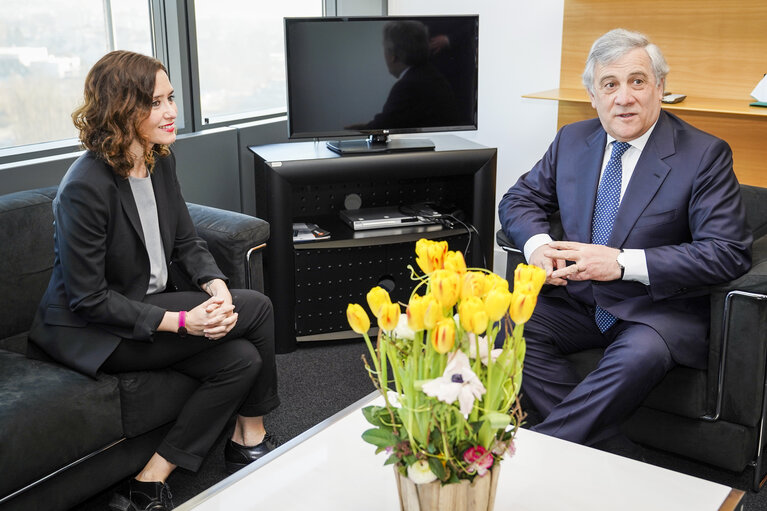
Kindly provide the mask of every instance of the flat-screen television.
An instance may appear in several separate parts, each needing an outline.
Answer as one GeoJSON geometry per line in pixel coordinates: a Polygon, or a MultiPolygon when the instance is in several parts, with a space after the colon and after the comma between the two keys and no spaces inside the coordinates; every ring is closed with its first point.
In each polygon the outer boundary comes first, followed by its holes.
{"type": "Polygon", "coordinates": [[[478,15],[453,16],[285,18],[285,39],[289,138],[367,137],[355,140],[330,140],[327,146],[339,153],[429,149],[434,147],[428,139],[388,139],[389,134],[477,130],[478,65],[478,15]]]}

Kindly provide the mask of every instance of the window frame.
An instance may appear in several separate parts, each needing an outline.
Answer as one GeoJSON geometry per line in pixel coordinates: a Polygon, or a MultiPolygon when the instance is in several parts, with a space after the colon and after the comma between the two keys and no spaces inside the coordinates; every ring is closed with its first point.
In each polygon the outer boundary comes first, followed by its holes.
{"type": "MultiPolygon", "coordinates": [[[[284,120],[287,110],[287,105],[262,115],[232,115],[215,122],[203,124],[199,94],[199,73],[195,15],[195,0],[180,2],[176,0],[147,0],[150,19],[152,43],[155,55],[166,67],[174,87],[179,112],[177,121],[179,134],[195,133],[222,127],[248,123],[270,121],[279,122],[284,120]]],[[[72,138],[50,142],[43,142],[0,149],[0,166],[24,161],[70,154],[82,150],[78,138],[72,138]]],[[[345,13],[344,3],[337,0],[317,0],[322,2],[322,17],[354,14],[345,13]]],[[[368,0],[371,4],[380,1],[382,16],[388,12],[388,0],[368,0]]]]}

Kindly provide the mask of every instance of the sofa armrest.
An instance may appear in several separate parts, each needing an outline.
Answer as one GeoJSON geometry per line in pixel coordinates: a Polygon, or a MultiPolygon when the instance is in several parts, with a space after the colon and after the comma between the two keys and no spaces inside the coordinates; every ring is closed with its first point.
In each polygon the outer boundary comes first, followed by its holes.
{"type": "Polygon", "coordinates": [[[752,248],[752,267],[746,274],[731,282],[711,288],[711,321],[708,375],[709,402],[712,410],[710,419],[721,418],[744,425],[755,426],[761,418],[765,381],[765,361],[767,357],[767,307],[767,234],[755,241],[752,248]]]}
{"type": "Polygon", "coordinates": [[[230,287],[254,289],[263,292],[263,266],[261,252],[270,236],[269,223],[261,219],[240,213],[202,205],[187,203],[190,215],[196,227],[199,236],[208,244],[208,248],[222,271],[230,280],[230,287]]]}

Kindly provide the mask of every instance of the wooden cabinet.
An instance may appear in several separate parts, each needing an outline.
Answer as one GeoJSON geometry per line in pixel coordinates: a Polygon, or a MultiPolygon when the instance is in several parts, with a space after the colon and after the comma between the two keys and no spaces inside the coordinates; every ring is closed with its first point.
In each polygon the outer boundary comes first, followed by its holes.
{"type": "Polygon", "coordinates": [[[719,0],[647,0],[643,1],[565,0],[560,81],[559,88],[530,94],[524,97],[559,101],[558,126],[596,116],[581,81],[581,74],[592,43],[602,34],[614,28],[623,28],[643,32],[663,51],[671,70],[667,78],[666,91],[687,94],[683,103],[662,106],[698,128],[725,139],[733,149],[734,169],[741,183],[767,187],[767,108],[748,106],[753,100],[749,94],[767,71],[767,3],[763,0],[746,0],[735,2],[723,2],[719,0]]]}

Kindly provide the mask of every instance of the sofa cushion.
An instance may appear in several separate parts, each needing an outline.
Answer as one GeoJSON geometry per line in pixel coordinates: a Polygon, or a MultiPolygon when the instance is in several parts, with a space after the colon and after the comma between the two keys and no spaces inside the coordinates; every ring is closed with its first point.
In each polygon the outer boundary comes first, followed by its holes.
{"type": "Polygon", "coordinates": [[[124,433],[127,438],[132,438],[175,420],[184,404],[201,383],[199,381],[168,368],[167,370],[132,372],[118,374],[124,433]]]}
{"type": "Polygon", "coordinates": [[[5,496],[122,438],[119,396],[117,379],[107,375],[94,379],[57,365],[30,359],[21,354],[0,350],[0,444],[2,451],[0,458],[0,496],[5,496]]]}
{"type": "Polygon", "coordinates": [[[0,274],[0,288],[5,296],[14,298],[6,301],[0,311],[0,339],[27,331],[50,278],[54,257],[53,216],[51,203],[56,191],[55,187],[6,194],[0,197],[0,237],[3,241],[0,245],[0,259],[3,263],[3,270],[0,274]]]}

